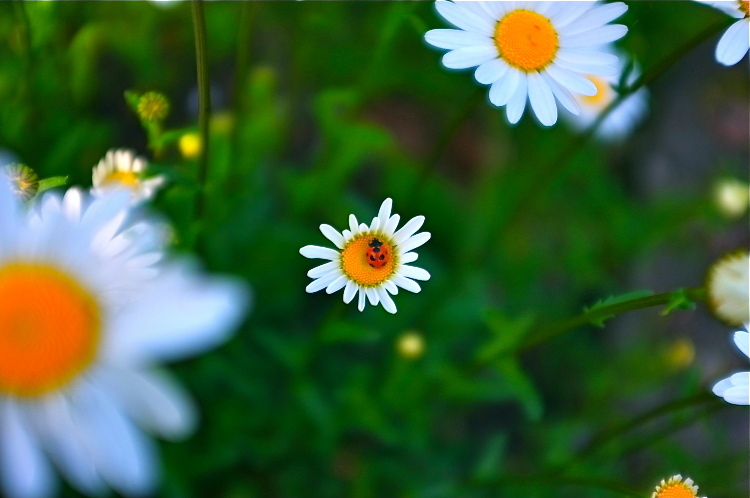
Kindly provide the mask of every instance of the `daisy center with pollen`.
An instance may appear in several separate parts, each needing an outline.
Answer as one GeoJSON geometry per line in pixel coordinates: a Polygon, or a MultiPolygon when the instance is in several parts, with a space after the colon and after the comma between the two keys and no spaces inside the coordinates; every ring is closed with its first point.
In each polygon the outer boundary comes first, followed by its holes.
{"type": "Polygon", "coordinates": [[[115,186],[125,186],[131,188],[136,188],[139,182],[139,178],[135,173],[128,171],[111,171],[102,181],[102,185],[114,187],[115,186]]]}
{"type": "Polygon", "coordinates": [[[93,296],[68,275],[54,268],[41,265],[21,263],[0,267],[0,393],[21,396],[35,396],[47,393],[64,385],[74,378],[89,365],[94,358],[100,340],[101,316],[99,305],[93,296]]]}
{"type": "Polygon", "coordinates": [[[516,10],[503,17],[497,24],[494,37],[495,43],[501,57],[510,65],[518,69],[528,72],[541,70],[553,61],[559,46],[558,35],[549,19],[535,12],[524,10],[516,10]]]}
{"type": "Polygon", "coordinates": [[[746,17],[750,16],[750,0],[742,0],[738,2],[740,3],[739,9],[743,12],[744,12],[745,16],[746,17]]]}
{"type": "Polygon", "coordinates": [[[602,78],[595,76],[587,75],[586,77],[596,86],[597,92],[594,96],[580,96],[580,101],[585,105],[598,108],[603,108],[610,104],[614,99],[614,92],[608,83],[602,78]]]}
{"type": "Polygon", "coordinates": [[[341,263],[342,271],[353,281],[360,285],[367,287],[376,286],[388,279],[393,273],[396,261],[392,245],[385,237],[371,234],[365,234],[352,239],[344,248],[341,253],[341,263]]]}
{"type": "Polygon", "coordinates": [[[695,492],[688,486],[683,483],[673,483],[675,484],[670,484],[663,487],[656,493],[656,498],[696,498],[695,492]]]}

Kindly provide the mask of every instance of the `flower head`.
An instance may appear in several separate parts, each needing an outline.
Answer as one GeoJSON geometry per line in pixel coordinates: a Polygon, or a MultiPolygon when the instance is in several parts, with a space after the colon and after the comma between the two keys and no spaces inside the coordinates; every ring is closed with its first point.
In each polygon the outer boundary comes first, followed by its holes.
{"type": "Polygon", "coordinates": [[[725,0],[721,1],[703,0],[695,0],[714,7],[739,20],[730,26],[721,38],[716,48],[715,53],[716,60],[720,63],[726,66],[731,66],[736,64],[743,58],[750,48],[750,2],[747,0],[725,0]]]}
{"type": "Polygon", "coordinates": [[[460,29],[437,29],[426,32],[425,39],[428,43],[439,48],[451,50],[442,58],[444,66],[454,69],[464,69],[478,66],[474,76],[479,83],[490,85],[489,98],[493,105],[506,107],[507,118],[511,124],[517,123],[523,114],[528,99],[536,116],[544,126],[552,126],[557,120],[557,101],[572,114],[579,114],[580,107],[573,94],[592,96],[597,95],[597,86],[585,75],[612,76],[618,73],[617,56],[598,50],[600,46],[621,38],[628,31],[625,26],[607,24],[626,12],[627,6],[621,2],[602,4],[598,2],[544,2],[522,1],[515,2],[481,1],[452,2],[439,0],[436,4],[438,12],[449,22],[460,29]]]}
{"type": "MultiPolygon", "coordinates": [[[[716,383],[712,389],[713,393],[722,398],[729,403],[739,405],[750,405],[750,372],[738,372],[716,383]]],[[[748,331],[750,324],[745,324],[745,330],[735,332],[733,339],[738,349],[743,353],[750,358],[750,335],[748,331]]]]}
{"type": "Polygon", "coordinates": [[[141,429],[169,438],[185,437],[195,426],[195,413],[189,397],[173,380],[155,367],[158,363],[199,353],[226,340],[244,314],[247,299],[245,287],[232,279],[202,277],[191,263],[166,257],[159,226],[148,218],[133,219],[128,193],[115,192],[95,198],[73,188],[63,196],[47,192],[32,209],[23,209],[7,188],[0,187],[0,344],[0,489],[5,496],[47,496],[53,494],[55,481],[50,459],[72,485],[87,494],[101,494],[107,484],[123,494],[153,494],[158,476],[154,446],[141,429]]]}
{"type": "Polygon", "coordinates": [[[39,179],[35,172],[29,167],[23,164],[10,164],[3,167],[3,172],[10,184],[13,193],[22,200],[27,201],[35,196],[39,188],[39,179]]]}
{"type": "Polygon", "coordinates": [[[379,212],[370,225],[359,224],[354,214],[349,216],[349,228],[341,233],[329,225],[321,225],[320,230],[339,250],[309,245],[300,249],[300,253],[307,258],[331,260],[310,270],[307,275],[315,280],[306,287],[308,294],[324,289],[330,294],[344,288],[343,299],[348,304],[359,293],[358,310],[363,311],[367,299],[374,307],[380,302],[389,313],[395,313],[397,309],[390,294],[397,295],[399,287],[416,293],[422,290],[416,280],[427,280],[431,277],[426,270],[407,264],[417,260],[418,256],[413,250],[424,244],[431,237],[429,232],[416,233],[425,221],[423,216],[416,216],[400,229],[396,230],[400,218],[399,214],[391,215],[392,201],[389,197],[382,203],[379,212]]]}
{"type": "Polygon", "coordinates": [[[682,476],[678,474],[666,480],[662,479],[660,485],[656,486],[656,491],[652,494],[652,498],[697,498],[698,486],[694,485],[692,479],[688,478],[683,481],[682,476]]]}
{"type": "Polygon", "coordinates": [[[170,107],[168,99],[162,93],[150,91],[144,94],[138,99],[137,108],[137,112],[140,118],[145,122],[159,122],[165,119],[169,113],[170,107]]]}
{"type": "Polygon", "coordinates": [[[134,203],[152,198],[165,181],[164,176],[158,176],[147,178],[143,176],[147,167],[147,161],[140,157],[136,157],[134,152],[130,150],[121,149],[108,151],[103,159],[94,167],[92,176],[93,186],[92,192],[96,195],[100,195],[106,191],[113,189],[123,188],[130,189],[134,203]]]}
{"type": "Polygon", "coordinates": [[[423,355],[425,348],[425,342],[423,337],[419,332],[413,331],[406,331],[397,338],[396,349],[398,354],[404,358],[411,360],[415,360],[419,358],[423,355]]]}
{"type": "Polygon", "coordinates": [[[750,321],[750,251],[740,250],[726,255],[713,264],[709,270],[706,283],[707,295],[707,304],[709,308],[716,317],[730,325],[737,326],[750,321]]]}

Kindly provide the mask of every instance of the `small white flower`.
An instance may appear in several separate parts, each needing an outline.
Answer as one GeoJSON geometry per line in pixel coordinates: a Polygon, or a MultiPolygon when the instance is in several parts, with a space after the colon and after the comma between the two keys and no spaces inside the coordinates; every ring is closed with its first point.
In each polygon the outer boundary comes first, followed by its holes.
{"type": "Polygon", "coordinates": [[[474,76],[479,83],[490,85],[489,98],[493,105],[506,107],[507,118],[512,125],[519,121],[525,109],[527,97],[536,116],[544,126],[552,126],[557,120],[557,101],[572,114],[579,114],[580,107],[573,94],[592,96],[597,94],[597,86],[584,75],[613,76],[618,74],[617,56],[599,50],[601,46],[619,39],[627,33],[627,26],[607,24],[626,12],[627,6],[621,2],[603,4],[599,2],[469,1],[453,2],[438,0],[436,7],[441,16],[459,29],[437,29],[426,32],[425,40],[435,47],[450,50],[441,61],[450,69],[464,69],[478,66],[474,76]]]}
{"type": "Polygon", "coordinates": [[[652,498],[697,498],[698,487],[690,477],[683,480],[681,475],[677,474],[668,479],[662,479],[661,483],[655,487],[655,490],[652,494],[652,498]]]}
{"type": "MultiPolygon", "coordinates": [[[[729,403],[739,405],[750,405],[750,372],[738,372],[720,381],[713,386],[712,392],[729,403]]],[[[748,331],[749,324],[745,324],[745,331],[738,331],[734,333],[734,341],[738,349],[743,353],[750,358],[750,335],[748,331]]]]}
{"type": "Polygon", "coordinates": [[[740,250],[726,255],[712,265],[708,272],[706,284],[707,296],[707,305],[716,317],[730,325],[737,326],[750,321],[750,251],[740,250]]]}
{"type": "Polygon", "coordinates": [[[0,190],[0,397],[0,494],[11,497],[50,496],[55,490],[54,466],[77,489],[88,494],[101,494],[108,485],[124,495],[152,494],[159,479],[155,447],[141,429],[169,438],[181,438],[192,431],[196,423],[195,412],[188,395],[156,366],[160,363],[198,353],[225,341],[244,314],[247,299],[245,286],[231,279],[202,277],[189,262],[166,259],[160,228],[144,217],[136,223],[130,222],[131,198],[127,192],[119,191],[93,198],[72,188],[63,196],[46,192],[32,208],[26,211],[2,183],[0,190]]]}
{"type": "Polygon", "coordinates": [[[143,157],[136,157],[134,151],[121,149],[108,151],[103,159],[94,167],[92,177],[93,188],[91,193],[98,195],[110,190],[120,188],[126,188],[131,191],[134,202],[144,201],[153,198],[155,193],[165,182],[165,178],[161,176],[147,178],[143,177],[148,164],[143,157]]]}
{"type": "Polygon", "coordinates": [[[390,294],[397,295],[399,287],[415,293],[420,292],[421,288],[415,280],[428,280],[431,276],[424,269],[408,265],[417,260],[418,256],[413,250],[419,247],[429,240],[431,234],[427,232],[416,233],[424,222],[424,216],[416,216],[400,229],[396,230],[400,218],[399,214],[391,215],[392,201],[389,197],[382,204],[378,214],[369,226],[359,223],[353,213],[349,218],[349,228],[340,232],[326,224],[320,226],[321,233],[339,249],[308,245],[300,249],[300,253],[307,258],[331,260],[310,270],[307,275],[315,280],[306,287],[308,294],[324,289],[330,294],[342,289],[344,302],[349,303],[359,293],[358,310],[363,311],[367,299],[373,307],[380,303],[390,313],[396,313],[396,306],[390,294]]]}
{"type": "MultiPolygon", "coordinates": [[[[605,141],[615,141],[623,139],[640,123],[648,112],[648,92],[645,88],[641,88],[621,101],[605,118],[596,131],[596,136],[605,141]]],[[[562,114],[574,128],[581,131],[585,130],[597,120],[600,114],[612,104],[620,95],[614,87],[619,83],[619,75],[603,76],[585,75],[596,85],[598,92],[593,96],[576,96],[577,101],[580,105],[580,114],[576,115],[568,112],[562,114]]],[[[634,67],[628,76],[626,84],[631,85],[639,78],[640,72],[634,67]]],[[[618,53],[618,68],[620,72],[625,68],[628,59],[618,53]]]]}
{"type": "Polygon", "coordinates": [[[736,64],[743,58],[750,48],[750,9],[748,0],[721,0],[717,1],[707,0],[695,0],[701,3],[706,4],[716,8],[739,20],[730,26],[721,38],[716,48],[715,55],[717,61],[726,66],[731,66],[736,64]]]}

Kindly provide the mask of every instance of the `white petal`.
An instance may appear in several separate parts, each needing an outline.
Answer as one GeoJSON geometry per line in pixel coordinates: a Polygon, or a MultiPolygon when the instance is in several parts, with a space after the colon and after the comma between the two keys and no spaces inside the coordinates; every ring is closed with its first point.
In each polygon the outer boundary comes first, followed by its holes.
{"type": "Polygon", "coordinates": [[[415,281],[400,275],[395,275],[391,280],[398,286],[410,292],[415,293],[420,293],[421,289],[420,285],[415,281]]]}
{"type": "Polygon", "coordinates": [[[750,44],[750,21],[743,19],[730,26],[721,38],[716,48],[715,54],[717,61],[726,66],[730,66],[739,62],[748,51],[750,44]]]}
{"type": "Polygon", "coordinates": [[[348,304],[354,297],[359,289],[359,287],[356,283],[352,281],[348,281],[344,290],[343,297],[344,302],[348,304]]]}
{"type": "Polygon", "coordinates": [[[377,292],[380,302],[385,310],[389,313],[394,314],[398,311],[393,300],[388,293],[383,287],[378,287],[377,292]]]}
{"type": "Polygon", "coordinates": [[[359,288],[358,309],[360,312],[364,310],[365,306],[366,298],[365,288],[361,287],[359,288]]]}
{"type": "Polygon", "coordinates": [[[727,402],[732,404],[739,405],[750,405],[750,389],[746,386],[736,386],[724,391],[722,396],[727,402]]]}
{"type": "Polygon", "coordinates": [[[307,293],[314,293],[319,291],[325,288],[340,276],[341,274],[340,270],[337,268],[315,280],[307,285],[305,289],[307,293]]]}
{"type": "Polygon", "coordinates": [[[598,90],[595,84],[583,75],[561,68],[553,63],[545,68],[545,72],[564,87],[573,92],[588,96],[596,95],[598,90]]]}
{"type": "Polygon", "coordinates": [[[331,226],[326,224],[322,224],[319,228],[322,233],[326,238],[332,242],[340,249],[342,249],[344,245],[344,238],[340,232],[339,232],[331,226]]]}
{"type": "Polygon", "coordinates": [[[617,66],[619,61],[618,56],[610,53],[595,50],[575,49],[566,49],[560,48],[556,55],[555,62],[564,61],[574,63],[582,63],[612,66],[617,66]]]}
{"type": "Polygon", "coordinates": [[[349,228],[353,236],[355,236],[359,234],[359,227],[358,222],[355,215],[354,214],[350,214],[349,219],[349,228]]]}
{"type": "Polygon", "coordinates": [[[397,295],[398,293],[398,287],[391,279],[383,282],[382,285],[389,293],[393,295],[397,295]]]}
{"type": "Polygon", "coordinates": [[[541,74],[545,81],[548,85],[557,99],[563,107],[576,116],[580,113],[580,105],[569,91],[558,83],[545,72],[541,73],[541,74]]]}
{"type": "Polygon", "coordinates": [[[75,221],[79,221],[83,211],[84,195],[80,189],[76,188],[70,188],[64,194],[62,203],[64,211],[70,220],[75,221]]]}
{"type": "Polygon", "coordinates": [[[520,78],[518,87],[506,106],[506,114],[508,119],[511,124],[516,124],[522,116],[526,105],[527,95],[527,76],[523,73],[520,78]]]}
{"type": "Polygon", "coordinates": [[[382,226],[385,226],[390,217],[392,208],[392,199],[388,198],[383,201],[379,209],[378,217],[382,226]]]}
{"type": "Polygon", "coordinates": [[[591,1],[560,1],[554,3],[559,5],[559,8],[554,13],[550,13],[551,18],[556,29],[559,29],[567,25],[577,19],[597,2],[591,1]]]}
{"type": "Polygon", "coordinates": [[[375,217],[371,223],[369,230],[375,232],[373,231],[378,231],[380,228],[380,219],[379,217],[375,217]]]}
{"type": "Polygon", "coordinates": [[[617,66],[575,62],[570,62],[562,60],[556,60],[555,64],[559,67],[572,71],[589,75],[607,77],[619,76],[620,70],[617,66]]]}
{"type": "Polygon", "coordinates": [[[404,264],[412,263],[418,259],[418,254],[413,252],[407,252],[409,253],[401,254],[400,258],[400,262],[404,264]]]}
{"type": "Polygon", "coordinates": [[[375,289],[371,287],[367,287],[365,288],[364,289],[368,300],[372,306],[376,306],[379,302],[379,297],[375,289]]]}
{"type": "Polygon", "coordinates": [[[597,46],[615,41],[625,36],[628,30],[627,26],[617,24],[615,25],[608,25],[604,26],[577,34],[569,36],[564,35],[560,36],[560,46],[564,48],[589,47],[597,46]]]}
{"type": "Polygon", "coordinates": [[[445,54],[442,59],[442,62],[445,67],[453,69],[463,69],[477,66],[498,57],[497,49],[492,45],[486,45],[466,47],[453,50],[445,54]]]}
{"type": "Polygon", "coordinates": [[[491,39],[486,36],[472,32],[452,29],[435,29],[428,31],[425,35],[425,41],[431,45],[439,48],[452,50],[463,47],[487,44],[491,39]]]}
{"type": "Polygon", "coordinates": [[[343,274],[336,279],[331,282],[326,288],[326,293],[331,294],[341,289],[350,281],[348,277],[343,274]]]}
{"type": "Polygon", "coordinates": [[[307,272],[307,276],[311,278],[316,279],[338,268],[340,263],[331,261],[318,266],[313,268],[307,272]]]}
{"type": "Polygon", "coordinates": [[[742,331],[738,331],[734,333],[733,339],[736,345],[746,356],[750,357],[750,333],[742,331]]]}
{"type": "Polygon", "coordinates": [[[455,4],[447,1],[437,1],[436,7],[441,16],[458,28],[487,36],[492,36],[495,28],[495,22],[489,16],[485,18],[478,16],[469,10],[459,4],[455,4]]]}
{"type": "Polygon", "coordinates": [[[0,483],[3,487],[4,494],[10,497],[40,497],[51,496],[55,487],[54,475],[50,466],[37,442],[34,438],[15,405],[11,403],[3,402],[0,406],[0,478],[0,483]]]}
{"type": "Polygon", "coordinates": [[[501,106],[506,105],[518,87],[521,77],[521,72],[515,69],[510,69],[505,76],[492,84],[489,93],[489,98],[491,103],[496,106],[501,106]]]}
{"type": "Polygon", "coordinates": [[[398,268],[398,275],[409,278],[413,279],[426,281],[430,279],[430,274],[425,270],[421,268],[407,265],[404,265],[398,268]]]}
{"type": "Polygon", "coordinates": [[[398,246],[399,252],[405,253],[417,248],[421,246],[425,243],[431,238],[431,234],[428,232],[422,232],[418,234],[413,236],[408,239],[402,244],[398,246]]]}
{"type": "Polygon", "coordinates": [[[339,252],[332,249],[319,246],[309,245],[300,249],[300,254],[307,258],[314,259],[320,259],[335,260],[339,258],[340,254],[339,252]]]}
{"type": "Polygon", "coordinates": [[[394,214],[388,221],[383,229],[383,233],[387,236],[392,237],[397,226],[400,220],[400,215],[394,214]]]}
{"type": "Polygon", "coordinates": [[[359,233],[366,233],[368,230],[369,232],[369,228],[366,224],[362,223],[359,226],[359,233]]]}
{"type": "Polygon", "coordinates": [[[553,94],[550,88],[538,73],[530,73],[528,76],[528,94],[530,103],[535,114],[543,126],[551,126],[557,122],[557,108],[553,94]]]}
{"type": "Polygon", "coordinates": [[[491,84],[497,81],[504,76],[509,69],[509,65],[501,59],[494,59],[480,65],[475,72],[475,79],[482,84],[491,84]]]}
{"type": "MultiPolygon", "coordinates": [[[[420,215],[413,218],[393,235],[393,240],[396,245],[400,245],[406,241],[410,237],[419,230],[425,221],[425,217],[420,215]]],[[[407,252],[407,250],[403,250],[402,252],[407,252]]]]}
{"type": "Polygon", "coordinates": [[[628,9],[627,5],[621,2],[616,2],[596,6],[583,14],[577,19],[569,24],[563,32],[567,35],[576,34],[584,31],[602,26],[616,19],[625,13],[628,9]]]}

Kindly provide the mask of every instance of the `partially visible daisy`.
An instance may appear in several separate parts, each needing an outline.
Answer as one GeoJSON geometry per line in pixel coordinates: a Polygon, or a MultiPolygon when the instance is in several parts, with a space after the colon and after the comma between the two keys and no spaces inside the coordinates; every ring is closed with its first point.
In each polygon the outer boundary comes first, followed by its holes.
{"type": "Polygon", "coordinates": [[[682,476],[678,474],[666,480],[662,479],[660,485],[656,486],[656,490],[652,493],[652,498],[698,498],[698,486],[695,485],[692,479],[688,478],[683,481],[682,476]]]}
{"type": "Polygon", "coordinates": [[[248,295],[244,285],[232,279],[202,276],[191,262],[169,259],[158,235],[160,228],[144,217],[131,226],[131,198],[126,192],[112,192],[94,199],[77,189],[69,189],[64,196],[46,192],[31,209],[23,209],[5,185],[0,185],[0,404],[0,494],[12,497],[54,495],[56,485],[54,466],[75,488],[86,494],[103,494],[108,486],[125,495],[149,495],[157,491],[158,467],[155,445],[142,431],[155,433],[169,439],[184,437],[194,429],[197,417],[190,398],[175,381],[156,367],[159,363],[200,353],[228,339],[245,312],[248,295]]]}
{"type": "Polygon", "coordinates": [[[4,166],[1,170],[10,184],[13,193],[22,200],[27,201],[34,197],[39,189],[39,179],[35,172],[29,167],[23,164],[11,164],[4,166]]]}
{"type": "Polygon", "coordinates": [[[165,177],[159,176],[145,178],[144,174],[147,167],[147,161],[141,157],[137,157],[132,150],[119,149],[108,151],[103,159],[94,167],[92,176],[93,184],[92,192],[96,195],[100,195],[106,191],[118,188],[126,188],[131,191],[133,200],[136,202],[151,199],[155,193],[165,182],[165,177]]]}
{"type": "Polygon", "coordinates": [[[718,1],[706,0],[695,0],[701,3],[706,4],[716,8],[739,20],[730,26],[721,38],[716,48],[715,55],[717,61],[726,66],[731,66],[736,64],[743,58],[750,48],[750,2],[747,0],[722,0],[718,1]]]}
{"type": "Polygon", "coordinates": [[[718,318],[730,325],[737,326],[750,321],[750,251],[740,250],[726,255],[713,264],[709,270],[706,282],[707,298],[706,302],[710,310],[718,318]]]}
{"type": "Polygon", "coordinates": [[[597,86],[584,75],[613,76],[618,74],[617,56],[599,50],[602,46],[623,37],[627,31],[627,26],[607,24],[626,12],[627,6],[621,2],[610,3],[590,2],[477,1],[455,2],[437,0],[436,7],[441,16],[459,29],[437,29],[426,32],[425,41],[436,47],[450,50],[442,59],[444,66],[453,69],[464,69],[478,66],[474,76],[479,83],[490,85],[489,98],[493,105],[506,107],[507,118],[512,125],[519,121],[525,109],[527,97],[536,116],[544,126],[552,126],[557,120],[557,101],[574,115],[580,113],[580,107],[573,94],[592,96],[597,95],[597,86]]]}
{"type": "MultiPolygon", "coordinates": [[[[648,91],[644,88],[640,88],[617,105],[604,119],[596,131],[596,135],[604,141],[614,141],[624,139],[640,123],[648,112],[648,91]]],[[[563,115],[572,126],[581,131],[585,130],[597,120],[600,114],[612,104],[620,95],[616,88],[620,78],[619,75],[603,76],[586,75],[586,77],[596,85],[598,92],[593,96],[587,96],[581,95],[576,97],[581,109],[578,115],[566,112],[563,115]]],[[[631,85],[637,80],[640,74],[637,69],[632,69],[625,84],[631,85]]],[[[624,70],[628,59],[618,54],[618,67],[620,71],[624,70]]]]}
{"type": "MultiPolygon", "coordinates": [[[[720,381],[713,386],[712,392],[729,403],[739,405],[750,405],[750,372],[740,372],[734,374],[727,378],[720,381]]],[[[736,331],[733,338],[738,349],[743,353],[750,358],[750,335],[748,331],[750,324],[745,324],[745,331],[736,331]]]]}
{"type": "Polygon", "coordinates": [[[379,212],[370,225],[359,224],[353,213],[349,218],[349,228],[340,232],[326,224],[320,226],[321,233],[339,249],[308,245],[300,249],[300,253],[307,258],[329,260],[329,262],[311,269],[307,275],[315,280],[306,287],[308,294],[324,289],[330,294],[342,289],[344,302],[349,304],[358,293],[358,310],[363,311],[367,299],[373,307],[380,303],[390,313],[396,313],[397,308],[390,294],[397,295],[399,287],[415,293],[420,292],[421,288],[415,280],[427,280],[431,277],[426,270],[408,264],[417,260],[418,254],[412,251],[427,242],[431,235],[427,232],[416,233],[424,222],[424,216],[414,217],[400,229],[396,230],[400,218],[399,214],[391,215],[392,201],[389,197],[382,203],[379,212]]]}

